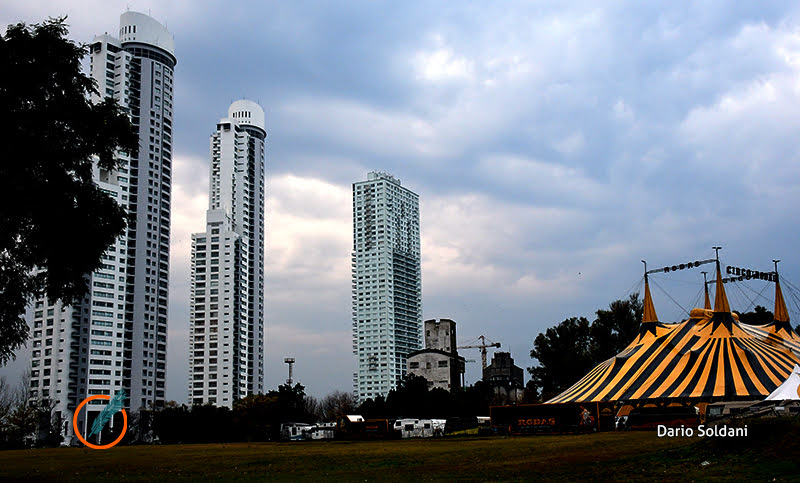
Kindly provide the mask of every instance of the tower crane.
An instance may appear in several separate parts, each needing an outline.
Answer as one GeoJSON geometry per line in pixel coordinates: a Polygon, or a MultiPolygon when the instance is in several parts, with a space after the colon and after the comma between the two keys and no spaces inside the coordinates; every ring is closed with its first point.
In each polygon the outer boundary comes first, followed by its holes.
{"type": "Polygon", "coordinates": [[[475,345],[466,345],[457,347],[457,349],[479,348],[481,352],[482,366],[483,371],[487,368],[487,348],[493,347],[496,348],[500,348],[501,344],[487,339],[482,335],[477,338],[481,340],[481,344],[475,345]]]}

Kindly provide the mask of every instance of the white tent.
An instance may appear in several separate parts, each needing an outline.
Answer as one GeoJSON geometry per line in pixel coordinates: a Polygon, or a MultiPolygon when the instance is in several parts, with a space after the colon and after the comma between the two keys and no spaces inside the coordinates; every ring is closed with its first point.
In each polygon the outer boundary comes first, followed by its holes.
{"type": "Polygon", "coordinates": [[[774,400],[778,401],[785,400],[800,400],[800,366],[795,365],[793,370],[786,380],[769,395],[765,400],[774,400]]]}

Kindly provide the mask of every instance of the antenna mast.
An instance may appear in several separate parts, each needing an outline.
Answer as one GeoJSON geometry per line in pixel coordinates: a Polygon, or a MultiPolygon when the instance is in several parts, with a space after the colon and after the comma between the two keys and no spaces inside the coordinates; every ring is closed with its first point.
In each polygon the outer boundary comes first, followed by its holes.
{"type": "Polygon", "coordinates": [[[295,362],[295,358],[285,358],[284,362],[288,365],[288,375],[287,384],[291,386],[293,381],[293,365],[295,362]]]}

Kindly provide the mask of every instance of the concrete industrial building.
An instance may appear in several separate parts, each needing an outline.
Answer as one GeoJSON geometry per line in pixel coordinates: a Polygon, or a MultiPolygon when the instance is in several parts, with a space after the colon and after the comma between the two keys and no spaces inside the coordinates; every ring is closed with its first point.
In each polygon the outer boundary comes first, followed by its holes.
{"type": "Polygon", "coordinates": [[[190,378],[188,391],[190,403],[232,407],[234,402],[251,394],[263,392],[264,358],[264,166],[266,130],[264,110],[253,101],[239,100],[230,105],[227,116],[218,122],[210,143],[209,205],[206,232],[192,234],[189,355],[190,378]]]}
{"type": "Polygon", "coordinates": [[[357,356],[358,366],[353,378],[355,394],[359,401],[387,394],[407,372],[407,355],[421,348],[422,313],[421,292],[419,196],[401,185],[401,181],[386,173],[370,172],[367,180],[353,183],[353,230],[352,279],[353,353],[357,356]]]}
{"type": "Polygon", "coordinates": [[[514,403],[521,400],[524,387],[524,374],[523,369],[515,365],[514,361],[509,352],[496,352],[493,356],[491,363],[487,368],[483,370],[483,381],[488,383],[494,390],[496,397],[504,403],[514,403]]]}
{"type": "MultiPolygon", "coordinates": [[[[173,83],[176,61],[173,36],[153,18],[136,12],[124,12],[120,18],[119,38],[101,34],[89,45],[91,77],[97,81],[99,94],[92,97],[95,102],[104,97],[112,97],[127,111],[139,137],[139,150],[132,153],[119,153],[120,169],[112,171],[101,170],[95,165],[93,175],[95,182],[131,214],[126,232],[104,253],[102,268],[88,275],[90,290],[81,303],[69,306],[42,299],[34,301],[27,314],[32,330],[30,395],[32,399],[54,403],[54,411],[64,420],[63,433],[69,440],[73,434],[71,419],[76,406],[90,394],[112,394],[123,388],[127,394],[126,408],[160,407],[165,401],[167,323],[172,164],[173,83]]],[[[79,423],[83,428],[99,412],[89,405],[89,410],[80,412],[79,423]]]]}
{"type": "Polygon", "coordinates": [[[465,359],[458,355],[456,344],[456,323],[449,319],[443,319],[437,320],[433,319],[424,321],[425,341],[425,349],[412,352],[408,358],[408,372],[423,377],[428,380],[428,389],[439,388],[450,391],[462,389],[461,378],[465,371],[465,359]]]}

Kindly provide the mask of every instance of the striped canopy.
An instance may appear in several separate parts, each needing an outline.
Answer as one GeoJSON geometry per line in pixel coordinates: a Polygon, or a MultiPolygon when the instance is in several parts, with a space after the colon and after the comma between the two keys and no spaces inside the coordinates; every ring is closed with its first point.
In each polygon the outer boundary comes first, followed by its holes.
{"type": "Polygon", "coordinates": [[[742,325],[743,329],[753,336],[769,344],[776,346],[787,346],[795,355],[800,358],[800,336],[792,329],[791,325],[782,294],[779,281],[776,284],[776,295],[774,319],[773,322],[759,326],[742,325]]]}
{"type": "MultiPolygon", "coordinates": [[[[695,400],[699,402],[726,399],[763,399],[782,383],[800,360],[800,338],[792,331],[783,299],[780,295],[780,286],[776,284],[776,321],[764,326],[751,326],[740,324],[736,315],[731,313],[723,284],[716,283],[715,307],[712,311],[708,302],[705,309],[692,309],[689,319],[677,324],[666,324],[658,322],[646,277],[643,317],[639,335],[622,352],[598,365],[574,385],[546,403],[586,402],[695,400]]],[[[717,281],[721,280],[720,268],[717,262],[717,281]]]]}

